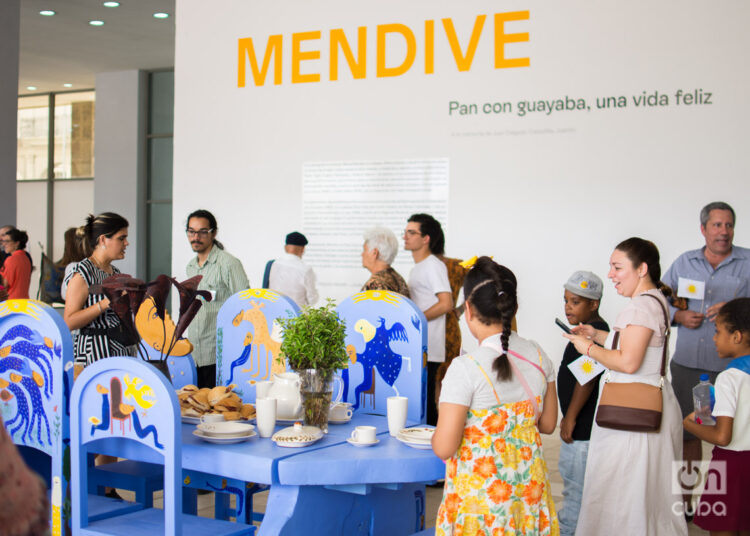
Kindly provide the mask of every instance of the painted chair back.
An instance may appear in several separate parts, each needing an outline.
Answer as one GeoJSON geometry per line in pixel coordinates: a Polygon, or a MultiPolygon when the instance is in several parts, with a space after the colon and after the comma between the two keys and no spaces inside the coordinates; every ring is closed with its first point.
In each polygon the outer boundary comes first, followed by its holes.
{"type": "Polygon", "coordinates": [[[49,456],[50,468],[35,468],[41,473],[50,475],[52,493],[50,524],[53,535],[70,534],[70,521],[69,517],[71,496],[69,467],[65,468],[66,451],[70,448],[69,406],[70,392],[73,382],[73,347],[69,330],[58,313],[44,302],[33,300],[8,300],[0,303],[0,407],[5,425],[15,444],[32,448],[49,456]]]}
{"type": "Polygon", "coordinates": [[[273,381],[273,374],[286,371],[286,365],[278,361],[281,342],[281,331],[276,319],[296,316],[300,310],[297,304],[288,297],[268,289],[248,289],[235,294],[226,301],[219,311],[217,319],[217,385],[237,384],[235,390],[245,403],[255,402],[255,384],[260,381],[273,381]]]}
{"type": "Polygon", "coordinates": [[[386,415],[386,397],[397,395],[406,396],[409,400],[407,420],[412,423],[425,421],[426,403],[426,390],[427,322],[421,310],[409,299],[399,294],[387,291],[376,290],[360,292],[344,300],[336,310],[346,323],[346,343],[350,359],[349,368],[341,371],[344,387],[343,401],[353,404],[354,411],[386,415]]]}
{"type": "Polygon", "coordinates": [[[162,374],[149,364],[137,359],[125,357],[111,357],[87,366],[76,380],[72,394],[71,408],[73,496],[73,530],[75,534],[88,524],[86,456],[97,451],[97,441],[104,439],[116,439],[116,443],[125,447],[126,442],[135,442],[160,454],[164,460],[164,507],[165,535],[180,535],[182,529],[179,517],[182,510],[180,416],[178,401],[173,387],[162,374]]]}

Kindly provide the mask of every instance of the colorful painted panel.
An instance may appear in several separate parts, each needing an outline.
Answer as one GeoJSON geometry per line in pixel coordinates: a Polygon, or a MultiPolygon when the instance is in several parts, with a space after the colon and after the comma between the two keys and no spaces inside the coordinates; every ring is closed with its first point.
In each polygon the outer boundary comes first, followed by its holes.
{"type": "Polygon", "coordinates": [[[344,387],[343,400],[352,403],[354,410],[386,415],[386,397],[397,395],[409,397],[408,419],[412,422],[424,422],[426,403],[426,369],[427,323],[423,314],[412,301],[397,293],[378,290],[358,293],[343,301],[336,310],[346,322],[346,342],[351,361],[348,368],[341,371],[344,387]]]}
{"type": "Polygon", "coordinates": [[[274,321],[278,318],[289,318],[297,315],[300,309],[294,301],[283,295],[268,289],[248,289],[231,296],[220,309],[217,320],[217,385],[237,384],[235,390],[245,402],[255,402],[255,384],[259,381],[273,381],[273,374],[286,371],[286,366],[278,361],[282,339],[280,325],[274,321]]]}
{"type": "Polygon", "coordinates": [[[163,453],[167,447],[176,427],[175,411],[169,411],[172,404],[176,404],[176,396],[171,384],[166,384],[167,379],[152,366],[138,359],[122,357],[113,362],[114,358],[103,359],[109,366],[105,369],[97,365],[97,373],[92,377],[87,373],[93,365],[89,366],[76,382],[76,388],[83,378],[84,382],[77,408],[80,412],[81,444],[107,437],[124,438],[135,440],[163,453]]]}
{"type": "MultiPolygon", "coordinates": [[[[34,300],[9,300],[0,303],[0,409],[6,428],[16,444],[40,450],[50,457],[52,490],[51,526],[53,535],[70,534],[70,506],[69,467],[63,467],[70,441],[69,424],[70,408],[69,403],[73,377],[73,350],[70,332],[58,313],[42,302],[34,300]]],[[[38,467],[39,472],[48,472],[38,467]]]]}

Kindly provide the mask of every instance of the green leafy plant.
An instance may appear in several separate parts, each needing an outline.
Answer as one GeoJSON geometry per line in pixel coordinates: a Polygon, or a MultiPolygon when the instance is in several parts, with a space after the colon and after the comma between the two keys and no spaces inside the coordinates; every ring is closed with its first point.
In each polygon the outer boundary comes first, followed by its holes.
{"type": "Polygon", "coordinates": [[[304,307],[298,316],[284,319],[277,320],[283,330],[283,341],[280,348],[281,352],[279,360],[287,359],[291,368],[297,371],[312,369],[331,372],[346,367],[348,360],[345,343],[345,323],[335,310],[335,302],[329,299],[323,307],[304,307]]]}

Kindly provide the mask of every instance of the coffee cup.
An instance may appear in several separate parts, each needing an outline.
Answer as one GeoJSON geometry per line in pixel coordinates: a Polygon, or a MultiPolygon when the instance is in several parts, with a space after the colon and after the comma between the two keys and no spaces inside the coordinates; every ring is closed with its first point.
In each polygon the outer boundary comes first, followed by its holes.
{"type": "Polygon", "coordinates": [[[340,420],[351,419],[353,412],[349,404],[347,403],[338,403],[332,405],[329,411],[329,419],[340,420]]]}
{"type": "Polygon", "coordinates": [[[404,428],[406,424],[408,404],[408,398],[401,396],[392,396],[387,398],[387,417],[389,432],[391,436],[396,437],[399,432],[404,428]]]}
{"type": "Polygon", "coordinates": [[[277,414],[277,400],[274,398],[260,398],[256,400],[256,426],[260,437],[271,437],[275,429],[277,414]]]}
{"type": "Polygon", "coordinates": [[[351,440],[357,443],[374,443],[376,440],[376,428],[373,426],[357,426],[354,430],[351,435],[351,440]]]}
{"type": "Polygon", "coordinates": [[[210,423],[221,422],[225,421],[224,416],[220,413],[207,413],[200,416],[200,423],[210,423]]]}

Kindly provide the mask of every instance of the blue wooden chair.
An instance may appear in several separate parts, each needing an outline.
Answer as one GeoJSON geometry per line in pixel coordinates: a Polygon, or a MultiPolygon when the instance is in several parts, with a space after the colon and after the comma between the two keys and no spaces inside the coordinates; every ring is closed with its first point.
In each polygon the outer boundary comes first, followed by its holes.
{"type": "Polygon", "coordinates": [[[238,386],[234,389],[246,403],[253,403],[255,399],[255,384],[259,381],[273,380],[273,374],[286,371],[285,363],[278,362],[281,340],[280,329],[275,321],[279,317],[284,318],[297,316],[299,308],[294,301],[285,296],[268,289],[248,289],[232,295],[220,309],[217,319],[217,385],[228,385],[233,383],[238,386]]]}
{"type": "Polygon", "coordinates": [[[352,403],[354,411],[386,415],[386,397],[397,395],[409,397],[407,423],[424,423],[426,418],[427,383],[426,378],[427,322],[422,312],[411,300],[397,293],[377,290],[360,292],[341,302],[337,309],[340,316],[346,323],[346,342],[351,361],[348,368],[341,371],[344,387],[342,400],[352,403]]]}
{"type": "Polygon", "coordinates": [[[78,378],[73,389],[71,409],[71,430],[73,510],[73,532],[78,535],[133,535],[134,531],[144,534],[163,534],[169,536],[196,534],[201,536],[254,535],[255,527],[238,523],[199,517],[182,513],[182,477],[181,428],[179,406],[174,389],[157,369],[139,360],[121,357],[114,357],[99,361],[87,367],[78,378]],[[152,450],[162,457],[164,465],[164,510],[150,508],[94,522],[88,519],[88,505],[86,460],[89,453],[101,450],[101,442],[127,449],[133,443],[127,457],[136,457],[132,453],[152,450]]]}
{"type": "MultiPolygon", "coordinates": [[[[47,481],[51,497],[50,525],[53,534],[71,534],[71,498],[69,461],[70,451],[70,393],[73,382],[73,350],[70,332],[59,314],[42,302],[34,300],[9,300],[0,303],[0,407],[7,430],[29,465],[47,481]]],[[[88,513],[91,520],[101,519],[107,516],[141,509],[142,505],[101,497],[90,497],[91,505],[88,513]]]]}

